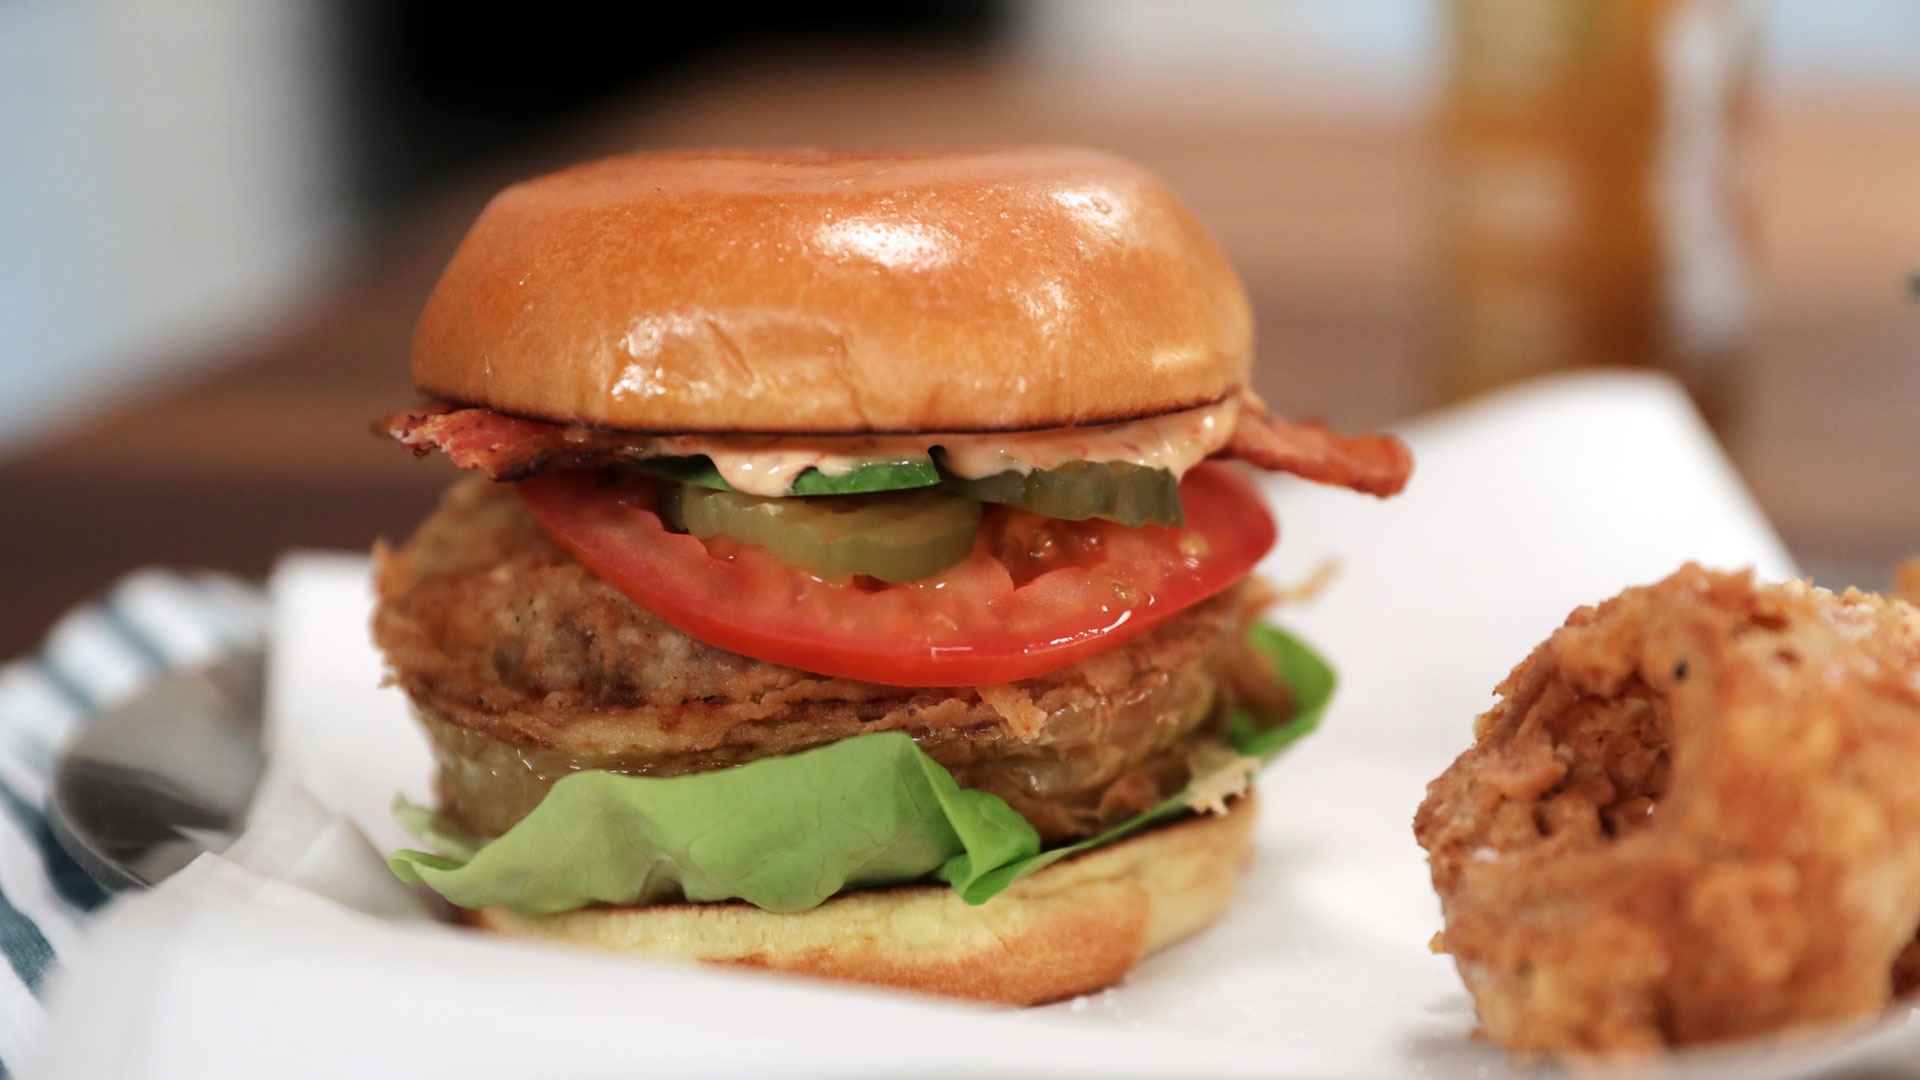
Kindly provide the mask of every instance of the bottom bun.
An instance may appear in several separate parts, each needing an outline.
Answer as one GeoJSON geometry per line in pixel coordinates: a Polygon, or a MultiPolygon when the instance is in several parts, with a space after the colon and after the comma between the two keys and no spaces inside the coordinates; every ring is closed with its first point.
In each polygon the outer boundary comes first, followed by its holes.
{"type": "Polygon", "coordinates": [[[984,905],[970,906],[946,885],[918,885],[851,891],[803,913],[776,914],[739,902],[586,909],[534,917],[494,908],[463,913],[475,925],[524,938],[620,952],[732,964],[1014,1006],[1040,1004],[1100,989],[1122,979],[1141,959],[1202,929],[1222,913],[1252,852],[1252,826],[1258,810],[1251,795],[1235,800],[1227,813],[1188,818],[1066,860],[1021,878],[984,905]]]}

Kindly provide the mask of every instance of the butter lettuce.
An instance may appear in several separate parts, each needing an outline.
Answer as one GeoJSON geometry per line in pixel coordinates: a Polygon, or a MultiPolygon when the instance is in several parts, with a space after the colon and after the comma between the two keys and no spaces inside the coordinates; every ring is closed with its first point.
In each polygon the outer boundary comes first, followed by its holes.
{"type": "Polygon", "coordinates": [[[597,903],[622,905],[680,899],[703,902],[739,899],[777,913],[807,910],[843,889],[940,879],[971,904],[986,902],[1023,874],[1184,814],[1225,770],[1249,771],[1316,727],[1334,690],[1335,676],[1323,658],[1285,632],[1261,624],[1249,631],[1253,642],[1294,690],[1296,710],[1291,717],[1261,717],[1241,709],[1229,718],[1229,738],[1236,753],[1196,777],[1188,789],[1094,839],[1044,851],[1033,827],[997,796],[958,787],[950,774],[901,733],[872,733],[796,754],[712,772],[665,778],[584,771],[563,778],[525,819],[491,842],[465,834],[426,808],[399,801],[395,815],[416,838],[440,852],[398,851],[388,861],[398,878],[426,885],[463,908],[501,906],[527,914],[552,913],[597,903]]]}
{"type": "MultiPolygon", "coordinates": [[[[797,474],[786,494],[797,496],[842,495],[922,488],[940,484],[941,476],[930,455],[922,454],[896,460],[877,460],[861,462],[843,474],[831,475],[811,467],[797,474]]],[[[680,483],[721,490],[733,490],[708,455],[645,459],[632,464],[637,470],[680,483]]]]}
{"type": "Polygon", "coordinates": [[[1230,713],[1228,739],[1240,758],[1221,762],[1214,770],[1195,776],[1186,789],[1123,823],[1089,839],[1037,853],[967,877],[956,877],[943,867],[942,875],[968,903],[979,904],[993,897],[1019,877],[1067,857],[1117,841],[1193,810],[1194,794],[1221,771],[1239,769],[1248,757],[1263,764],[1319,725],[1338,681],[1328,662],[1300,640],[1269,625],[1257,624],[1248,631],[1253,642],[1294,692],[1296,711],[1291,718],[1260,717],[1243,708],[1230,713]]]}

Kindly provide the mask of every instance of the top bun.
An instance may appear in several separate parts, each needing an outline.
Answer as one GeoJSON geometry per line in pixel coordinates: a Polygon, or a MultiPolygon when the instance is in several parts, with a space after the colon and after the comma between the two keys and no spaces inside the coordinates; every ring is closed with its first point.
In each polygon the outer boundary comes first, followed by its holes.
{"type": "Polygon", "coordinates": [[[1252,329],[1246,294],[1218,245],[1164,183],[1140,166],[1090,149],[1034,147],[955,152],[702,151],[636,155],[596,161],[509,187],[488,204],[440,279],[416,329],[412,364],[418,389],[438,398],[541,419],[640,431],[820,433],[959,431],[1059,427],[1127,419],[1213,402],[1246,385],[1252,329]]]}

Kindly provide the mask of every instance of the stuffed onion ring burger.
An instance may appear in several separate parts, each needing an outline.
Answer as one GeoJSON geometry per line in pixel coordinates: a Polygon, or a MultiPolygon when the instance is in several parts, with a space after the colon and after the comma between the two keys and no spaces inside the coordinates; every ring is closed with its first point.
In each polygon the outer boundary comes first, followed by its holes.
{"type": "Polygon", "coordinates": [[[699,152],[615,157],[516,185],[493,199],[451,260],[416,330],[412,372],[427,403],[381,422],[402,444],[472,471],[402,547],[378,550],[376,638],[433,745],[435,803],[396,811],[429,850],[396,853],[394,871],[439,892],[480,925],[525,937],[771,968],[1011,1004],[1048,1001],[1101,987],[1220,913],[1251,850],[1249,774],[1317,721],[1333,676],[1312,651],[1257,619],[1266,594],[1247,577],[1277,537],[1245,465],[1390,496],[1411,468],[1400,443],[1275,420],[1247,390],[1252,329],[1245,294],[1220,250],[1164,184],[1137,166],[1091,150],[1018,148],[956,153],[699,152]]]}

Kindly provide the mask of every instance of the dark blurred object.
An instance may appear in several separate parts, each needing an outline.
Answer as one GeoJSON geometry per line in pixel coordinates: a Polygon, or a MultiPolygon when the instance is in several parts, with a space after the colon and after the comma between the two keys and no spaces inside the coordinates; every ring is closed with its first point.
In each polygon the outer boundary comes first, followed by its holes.
{"type": "Polygon", "coordinates": [[[829,5],[754,3],[660,5],[610,5],[579,0],[552,0],[539,4],[459,4],[438,0],[341,0],[339,7],[354,195],[363,210],[378,212],[462,166],[550,132],[554,124],[681,69],[694,60],[735,47],[765,42],[848,42],[865,45],[962,44],[989,41],[1006,22],[1005,0],[859,0],[829,5]]]}
{"type": "Polygon", "coordinates": [[[1745,0],[1453,0],[1451,34],[1454,56],[1445,109],[1447,187],[1444,392],[1457,398],[1548,369],[1592,365],[1657,367],[1677,373],[1715,421],[1726,421],[1735,365],[1750,326],[1750,234],[1736,153],[1748,112],[1752,14],[1745,0]]]}

